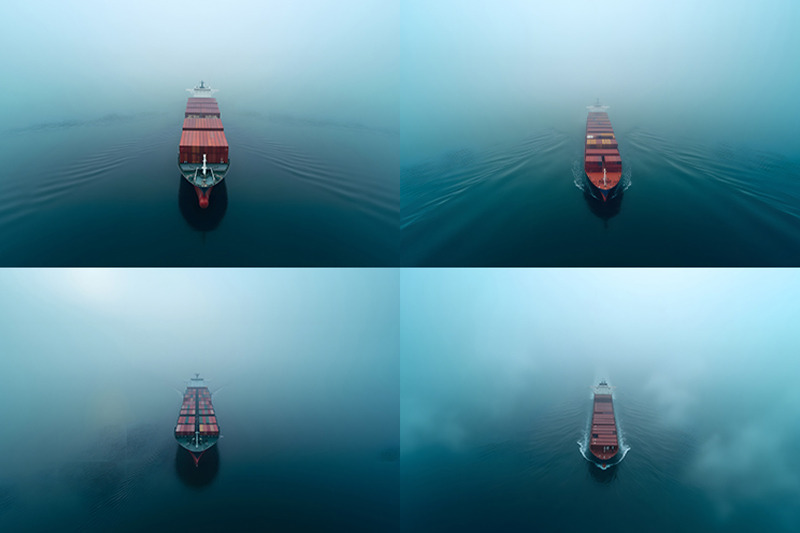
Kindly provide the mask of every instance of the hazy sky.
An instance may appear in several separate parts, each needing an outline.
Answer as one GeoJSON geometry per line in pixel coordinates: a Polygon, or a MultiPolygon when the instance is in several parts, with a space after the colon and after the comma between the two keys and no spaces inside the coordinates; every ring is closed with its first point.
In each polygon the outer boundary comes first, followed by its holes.
{"type": "Polygon", "coordinates": [[[162,2],[151,0],[121,4],[90,0],[66,3],[53,1],[29,2],[10,0],[0,8],[6,27],[0,39],[4,53],[0,56],[2,112],[15,115],[22,109],[28,117],[42,114],[75,119],[70,113],[93,116],[109,112],[162,110],[187,96],[183,90],[204,79],[224,93],[227,112],[237,109],[283,112],[328,117],[345,117],[387,127],[395,114],[399,21],[397,3],[374,0],[233,1],[223,3],[200,0],[162,2]]]}
{"type": "MultiPolygon", "coordinates": [[[[785,507],[789,523],[800,491],[796,448],[800,433],[800,367],[797,363],[800,274],[796,269],[409,269],[402,271],[401,388],[401,446],[404,454],[443,449],[453,454],[471,453],[488,444],[518,440],[544,419],[556,424],[583,400],[588,414],[590,403],[588,386],[605,377],[616,385],[622,414],[630,402],[658,414],[653,423],[666,435],[683,436],[695,447],[687,452],[686,465],[672,473],[681,484],[708,494],[722,519],[741,506],[785,507]]],[[[575,437],[583,427],[561,428],[575,437]]],[[[637,428],[623,426],[623,432],[637,433],[637,428]]]]}
{"type": "MultiPolygon", "coordinates": [[[[516,416],[536,408],[519,400],[533,397],[532,390],[544,388],[556,399],[584,389],[600,376],[623,383],[664,414],[664,422],[684,427],[689,423],[725,426],[728,422],[721,415],[733,410],[749,422],[720,434],[721,438],[749,440],[751,436],[740,432],[768,432],[775,448],[785,449],[796,432],[789,423],[800,415],[800,398],[796,386],[800,373],[795,357],[800,347],[796,324],[800,303],[800,273],[795,270],[677,269],[491,269],[435,270],[409,269],[402,272],[402,436],[404,448],[435,444],[482,442],[493,437],[490,430],[505,426],[516,416]]],[[[735,452],[735,448],[722,446],[719,453],[735,452]]]]}
{"type": "Polygon", "coordinates": [[[722,138],[749,144],[764,140],[796,155],[797,143],[788,141],[800,110],[796,96],[800,87],[795,52],[800,46],[796,23],[800,18],[800,4],[789,0],[773,0],[759,3],[737,0],[636,2],[632,0],[540,2],[508,1],[494,2],[446,0],[435,2],[410,0],[404,4],[402,119],[405,157],[411,158],[429,146],[459,148],[459,144],[485,142],[487,137],[502,140],[547,127],[563,127],[572,119],[585,120],[585,106],[598,98],[612,106],[612,121],[618,127],[657,127],[678,134],[713,140],[722,138]]]}
{"type": "Polygon", "coordinates": [[[527,403],[532,398],[552,397],[555,403],[586,390],[599,377],[605,377],[663,415],[658,422],[692,434],[699,442],[684,480],[735,499],[753,492],[778,498],[800,493],[795,455],[800,407],[797,322],[800,272],[793,269],[6,269],[0,271],[0,354],[0,399],[7,407],[3,427],[16,436],[4,445],[3,472],[29,468],[17,458],[39,452],[51,462],[87,447],[97,427],[148,422],[170,429],[180,397],[175,392],[194,371],[212,379],[218,410],[247,423],[270,424],[269,446],[285,449],[354,446],[374,451],[397,445],[398,432],[404,452],[442,444],[455,450],[490,441],[502,432],[523,430],[513,421],[533,417],[548,405],[527,403]],[[46,436],[58,432],[61,446],[54,450],[46,436]]]}
{"type": "Polygon", "coordinates": [[[794,24],[800,17],[800,5],[790,0],[771,0],[759,3],[737,0],[635,2],[616,0],[600,3],[582,0],[560,2],[383,0],[228,2],[187,1],[110,4],[94,0],[25,2],[13,0],[0,7],[7,28],[0,37],[1,55],[0,113],[8,127],[21,127],[33,121],[90,118],[113,112],[166,111],[180,104],[184,90],[202,78],[224,91],[226,109],[292,114],[358,122],[380,127],[403,126],[403,152],[411,159],[473,142],[509,139],[548,127],[570,128],[584,117],[584,106],[598,97],[612,106],[617,128],[642,126],[711,141],[741,142],[795,156],[793,137],[800,80],[794,61],[800,40],[794,24]]]}
{"type": "MultiPolygon", "coordinates": [[[[211,380],[211,389],[223,388],[215,401],[217,409],[242,419],[271,425],[271,446],[317,442],[324,433],[329,448],[356,440],[376,449],[396,443],[398,427],[398,272],[390,270],[280,269],[5,269],[0,272],[0,287],[4,295],[0,310],[0,398],[4,404],[17,406],[3,418],[7,429],[19,437],[7,446],[6,460],[32,446],[49,446],[42,438],[43,427],[66,432],[62,453],[71,453],[70,438],[77,438],[76,449],[92,438],[93,430],[110,424],[165,423],[167,433],[175,419],[184,383],[196,372],[211,380]]],[[[56,458],[56,450],[48,450],[48,457],[56,458]]]]}

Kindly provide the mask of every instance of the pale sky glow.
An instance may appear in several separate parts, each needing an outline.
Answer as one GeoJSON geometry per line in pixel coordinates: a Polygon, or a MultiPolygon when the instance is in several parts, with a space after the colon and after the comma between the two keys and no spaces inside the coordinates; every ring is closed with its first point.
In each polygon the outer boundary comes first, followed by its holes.
{"type": "Polygon", "coordinates": [[[325,446],[379,449],[401,443],[402,454],[440,446],[455,454],[529,430],[537,416],[589,397],[588,387],[599,377],[609,378],[623,393],[621,401],[644,405],[660,414],[656,423],[671,432],[689,432],[697,442],[680,481],[720,495],[728,505],[756,494],[785,499],[800,491],[800,476],[791,468],[800,408],[797,323],[800,274],[796,269],[120,269],[111,270],[7,269],[0,273],[0,288],[5,296],[0,309],[1,390],[5,404],[17,406],[3,422],[18,438],[6,446],[7,473],[25,468],[13,458],[48,446],[30,420],[42,420],[56,429],[63,421],[85,430],[65,436],[63,447],[47,456],[52,462],[79,452],[97,428],[115,424],[171,424],[177,388],[194,372],[201,372],[215,388],[222,387],[218,409],[228,408],[244,419],[270,422],[270,445],[279,449],[316,448],[324,434],[325,446]]]}
{"type": "Polygon", "coordinates": [[[591,1],[531,2],[508,0],[499,2],[409,1],[404,3],[405,21],[414,30],[404,33],[402,63],[404,86],[401,101],[405,157],[411,159],[439,151],[522,137],[528,133],[552,127],[563,128],[584,118],[584,106],[599,98],[612,106],[612,120],[618,129],[638,126],[714,142],[721,140],[763,144],[778,152],[796,153],[796,146],[786,142],[799,108],[795,96],[800,87],[793,51],[800,48],[800,37],[794,25],[800,18],[800,4],[787,0],[759,2],[713,0],[699,3],[687,0],[646,2],[615,0],[600,3],[591,1]]]}
{"type": "Polygon", "coordinates": [[[86,427],[86,440],[94,425],[113,422],[129,424],[165,419],[167,425],[173,422],[175,394],[196,371],[211,381],[213,389],[224,388],[224,397],[240,416],[268,420],[277,427],[272,444],[300,446],[319,441],[319,432],[328,432],[330,447],[360,439],[363,445],[385,446],[396,440],[398,383],[398,272],[393,270],[281,269],[6,269],[0,272],[0,287],[5,295],[0,310],[0,393],[4,402],[21,406],[4,420],[7,428],[20,436],[7,450],[9,457],[24,452],[25,435],[34,435],[40,428],[30,420],[78,421],[86,427]]]}
{"type": "Polygon", "coordinates": [[[0,111],[7,114],[6,125],[28,125],[49,115],[56,120],[167,110],[185,96],[183,89],[204,79],[224,92],[227,112],[256,110],[344,118],[382,127],[393,127],[394,113],[399,27],[398,5],[393,2],[350,0],[335,3],[322,0],[295,2],[285,0],[213,2],[195,0],[162,2],[149,0],[133,3],[108,3],[95,0],[26,2],[11,0],[0,9],[7,26],[0,38],[0,46],[7,51],[0,59],[0,69],[5,73],[0,111]]]}
{"type": "MultiPolygon", "coordinates": [[[[664,423],[680,425],[708,416],[716,423],[726,423],[716,418],[719,401],[729,401],[732,390],[748,390],[748,394],[735,399],[753,417],[753,428],[764,429],[763,420],[791,419],[789,413],[800,415],[800,404],[793,393],[800,374],[795,358],[800,346],[796,333],[800,273],[791,269],[411,269],[402,271],[402,365],[403,445],[406,450],[437,443],[460,449],[470,443],[480,443],[511,418],[535,408],[518,403],[538,387],[550,387],[555,397],[582,390],[600,376],[636,389],[642,400],[660,406],[664,423]]],[[[700,467],[726,479],[730,472],[716,472],[713,462],[699,457],[700,467]]],[[[792,436],[788,425],[785,433],[772,436],[782,447],[792,436]]]]}

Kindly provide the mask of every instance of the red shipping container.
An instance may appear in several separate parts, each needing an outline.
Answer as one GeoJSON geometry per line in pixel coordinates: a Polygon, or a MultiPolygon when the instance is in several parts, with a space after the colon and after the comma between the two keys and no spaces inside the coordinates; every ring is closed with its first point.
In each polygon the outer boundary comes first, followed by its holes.
{"type": "Polygon", "coordinates": [[[200,114],[204,113],[215,114],[220,114],[219,108],[213,107],[191,107],[184,110],[191,114],[200,114]]]}
{"type": "Polygon", "coordinates": [[[586,155],[601,155],[603,156],[608,155],[615,156],[619,156],[618,150],[614,149],[586,149],[586,155]]]}
{"type": "Polygon", "coordinates": [[[208,163],[228,163],[228,144],[223,131],[193,130],[183,130],[179,148],[179,161],[189,163],[202,163],[203,159],[203,154],[206,154],[208,163]]]}
{"type": "Polygon", "coordinates": [[[214,113],[204,112],[185,112],[185,118],[209,118],[213,117],[220,118],[220,113],[218,112],[214,113]]]}

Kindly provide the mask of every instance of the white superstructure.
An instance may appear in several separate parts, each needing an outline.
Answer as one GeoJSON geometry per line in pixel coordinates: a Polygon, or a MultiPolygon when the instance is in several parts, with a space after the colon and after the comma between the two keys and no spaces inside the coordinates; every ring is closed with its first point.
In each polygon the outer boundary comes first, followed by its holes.
{"type": "Polygon", "coordinates": [[[185,89],[190,93],[191,97],[198,98],[208,97],[212,97],[213,93],[218,92],[218,90],[205,86],[202,79],[200,85],[195,87],[192,89],[185,89]]]}
{"type": "Polygon", "coordinates": [[[597,99],[596,103],[592,105],[590,105],[585,107],[590,111],[588,112],[595,113],[606,112],[609,107],[611,106],[605,105],[601,105],[599,99],[597,99]]]}

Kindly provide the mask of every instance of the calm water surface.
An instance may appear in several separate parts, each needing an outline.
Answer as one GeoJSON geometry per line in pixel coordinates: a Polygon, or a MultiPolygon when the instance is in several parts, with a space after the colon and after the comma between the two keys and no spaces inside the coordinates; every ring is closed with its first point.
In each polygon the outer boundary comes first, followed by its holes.
{"type": "MultiPolygon", "coordinates": [[[[800,516],[793,503],[799,488],[779,470],[798,466],[786,442],[776,445],[767,421],[739,433],[755,409],[737,401],[726,414],[723,398],[708,404],[703,413],[677,423],[672,410],[663,406],[651,387],[630,385],[616,395],[617,421],[628,452],[620,463],[603,471],[581,453],[591,413],[591,396],[576,385],[573,398],[540,383],[548,396],[528,392],[518,403],[530,406],[525,416],[506,420],[508,424],[489,432],[482,438],[452,446],[440,444],[418,448],[402,455],[403,522],[405,531],[597,531],[610,532],[727,531],[796,531],[800,524],[800,516]]],[[[468,425],[469,414],[462,414],[459,421],[468,425]]]]}
{"type": "Polygon", "coordinates": [[[176,155],[182,121],[183,101],[177,102],[175,112],[113,114],[98,118],[39,123],[5,133],[1,157],[9,163],[5,194],[0,202],[0,264],[27,266],[368,266],[398,264],[398,175],[396,131],[347,122],[250,111],[226,112],[225,98],[218,97],[231,151],[232,168],[222,187],[214,190],[209,210],[198,209],[191,188],[185,186],[177,170],[176,155]]]}
{"type": "MultiPolygon", "coordinates": [[[[284,531],[339,529],[358,531],[396,530],[399,469],[396,443],[357,445],[358,435],[353,433],[349,444],[313,429],[308,433],[317,440],[316,446],[303,437],[294,442],[287,441],[284,430],[246,407],[260,398],[218,398],[215,402],[221,421],[225,417],[224,438],[203,456],[199,468],[171,436],[174,420],[170,413],[180,397],[161,394],[161,410],[152,412],[153,420],[100,426],[78,424],[83,439],[69,436],[65,448],[38,455],[39,445],[32,445],[24,474],[9,466],[0,478],[0,527],[7,531],[82,531],[93,530],[140,531],[144,529],[216,528],[239,531],[260,529],[284,531]],[[251,417],[237,413],[237,405],[251,417]]],[[[312,415],[305,421],[326,428],[325,421],[312,415]]]]}
{"type": "Polygon", "coordinates": [[[624,189],[608,203],[592,197],[582,172],[582,125],[576,121],[571,130],[561,128],[544,131],[515,142],[487,147],[452,149],[432,158],[403,166],[401,183],[402,247],[404,265],[489,266],[715,266],[800,265],[800,162],[777,154],[726,144],[706,145],[656,133],[642,127],[615,127],[623,160],[624,189]]]}

